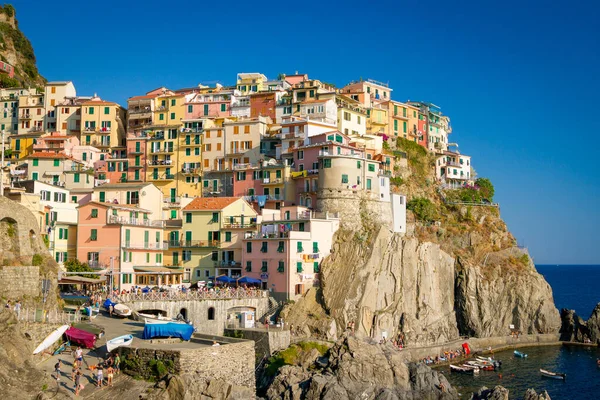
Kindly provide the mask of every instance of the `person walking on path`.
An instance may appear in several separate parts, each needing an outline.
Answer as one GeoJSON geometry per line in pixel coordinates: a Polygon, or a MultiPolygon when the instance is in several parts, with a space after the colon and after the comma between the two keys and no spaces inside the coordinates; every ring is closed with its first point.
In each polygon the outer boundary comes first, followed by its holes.
{"type": "Polygon", "coordinates": [[[79,368],[76,362],[75,361],[72,365],[72,367],[71,380],[74,381],[78,371],[79,371],[79,368]]]}
{"type": "Polygon", "coordinates": [[[77,363],[80,368],[81,368],[83,359],[83,352],[80,346],[78,346],[75,352],[76,363],[77,363]]]}
{"type": "Polygon", "coordinates": [[[14,311],[16,314],[18,319],[20,316],[20,314],[22,306],[19,299],[17,301],[14,307],[14,311]]]}
{"type": "Polygon", "coordinates": [[[54,370],[57,383],[57,385],[60,380],[61,372],[60,370],[61,366],[61,362],[60,358],[56,364],[55,363],[54,370]]]}
{"type": "Polygon", "coordinates": [[[81,371],[80,373],[79,369],[75,375],[74,383],[75,381],[75,396],[77,396],[79,395],[79,391],[83,389],[84,387],[81,383],[81,371]]]}
{"type": "Polygon", "coordinates": [[[113,314],[113,310],[114,308],[112,304],[110,304],[109,307],[109,315],[112,319],[113,314]]]}
{"type": "Polygon", "coordinates": [[[103,366],[101,365],[99,365],[97,371],[97,387],[101,387],[103,383],[103,366]]]}
{"type": "Polygon", "coordinates": [[[115,374],[118,374],[120,371],[120,363],[121,361],[119,353],[117,353],[115,358],[114,360],[115,374]]]}
{"type": "Polygon", "coordinates": [[[114,370],[112,366],[109,366],[107,370],[107,386],[111,387],[113,386],[113,382],[114,370]]]}

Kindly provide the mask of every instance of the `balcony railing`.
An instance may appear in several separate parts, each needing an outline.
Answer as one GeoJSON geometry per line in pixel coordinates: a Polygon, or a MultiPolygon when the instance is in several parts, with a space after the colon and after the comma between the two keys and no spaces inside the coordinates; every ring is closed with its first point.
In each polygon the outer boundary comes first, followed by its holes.
{"type": "Polygon", "coordinates": [[[166,205],[175,205],[180,204],[181,200],[181,198],[179,197],[166,197],[163,199],[163,203],[166,205]]]}
{"type": "Polygon", "coordinates": [[[189,300],[222,299],[251,298],[268,298],[270,292],[267,290],[262,290],[242,288],[229,288],[225,290],[207,291],[195,291],[189,290],[185,292],[177,291],[138,293],[126,293],[115,296],[113,300],[120,302],[144,301],[157,300],[163,301],[170,300],[176,301],[189,300]]]}
{"type": "Polygon", "coordinates": [[[263,183],[264,185],[273,184],[279,184],[283,183],[283,179],[281,178],[269,179],[271,178],[265,178],[263,179],[263,183]]]}
{"type": "Polygon", "coordinates": [[[116,216],[109,216],[107,224],[128,225],[141,226],[161,228],[165,227],[164,226],[164,221],[160,220],[155,220],[135,218],[128,218],[116,216]]]}
{"type": "Polygon", "coordinates": [[[149,160],[147,161],[148,165],[153,166],[170,166],[173,164],[172,160],[168,159],[170,160],[149,160]]]}
{"type": "Polygon", "coordinates": [[[128,249],[137,249],[158,250],[168,250],[169,247],[168,242],[156,242],[136,243],[132,243],[127,241],[123,243],[122,247],[128,249]]]}
{"type": "Polygon", "coordinates": [[[256,223],[254,222],[243,222],[245,223],[237,222],[225,222],[227,223],[223,223],[223,228],[226,229],[251,229],[256,228],[256,223]]]}
{"type": "Polygon", "coordinates": [[[219,247],[221,241],[215,240],[210,241],[206,240],[181,240],[179,241],[169,241],[168,243],[169,247],[185,247],[208,248],[219,247]]]}
{"type": "Polygon", "coordinates": [[[239,261],[227,260],[224,260],[220,261],[214,261],[214,267],[219,268],[219,267],[224,268],[232,268],[230,267],[236,268],[240,268],[241,266],[241,262],[239,261]]]}
{"type": "Polygon", "coordinates": [[[266,215],[263,216],[262,223],[277,222],[291,221],[298,220],[323,219],[339,219],[339,213],[327,212],[318,212],[304,211],[306,212],[295,213],[291,213],[287,215],[276,214],[266,215]]]}

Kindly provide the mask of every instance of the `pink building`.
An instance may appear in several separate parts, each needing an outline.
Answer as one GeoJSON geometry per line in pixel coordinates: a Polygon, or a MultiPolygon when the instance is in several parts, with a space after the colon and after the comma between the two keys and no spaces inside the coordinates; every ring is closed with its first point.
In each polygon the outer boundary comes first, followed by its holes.
{"type": "Polygon", "coordinates": [[[244,275],[261,280],[263,288],[271,290],[274,297],[280,300],[296,299],[306,292],[310,287],[318,286],[320,265],[321,261],[330,254],[334,233],[339,229],[339,219],[335,216],[323,213],[315,213],[304,207],[293,206],[280,208],[282,210],[263,210],[260,225],[260,231],[244,238],[242,248],[242,266],[244,275]]]}
{"type": "Polygon", "coordinates": [[[6,62],[2,61],[0,61],[0,73],[4,73],[7,74],[10,78],[14,78],[14,67],[6,62]]]}
{"type": "Polygon", "coordinates": [[[59,132],[53,132],[37,138],[33,146],[33,150],[36,152],[49,152],[58,153],[63,152],[68,155],[71,155],[72,148],[79,145],[79,139],[75,136],[70,136],[64,135],[59,132]]]}
{"type": "Polygon", "coordinates": [[[234,167],[233,180],[233,196],[236,197],[244,196],[245,200],[252,204],[253,208],[258,211],[262,208],[275,209],[279,209],[284,206],[292,204],[295,200],[295,193],[292,186],[290,175],[290,167],[283,164],[270,162],[271,163],[257,164],[239,164],[234,167]]]}
{"type": "Polygon", "coordinates": [[[92,201],[78,207],[77,257],[80,261],[86,262],[93,268],[113,271],[116,275],[113,285],[120,290],[128,290],[135,285],[159,285],[181,284],[183,271],[177,268],[169,268],[163,267],[163,251],[167,249],[167,242],[163,241],[164,221],[151,219],[152,213],[135,205],[103,203],[92,201]]]}
{"type": "Polygon", "coordinates": [[[204,118],[211,118],[226,117],[231,115],[231,97],[234,91],[217,91],[213,93],[199,93],[191,94],[185,104],[185,120],[192,120],[204,118]]]}

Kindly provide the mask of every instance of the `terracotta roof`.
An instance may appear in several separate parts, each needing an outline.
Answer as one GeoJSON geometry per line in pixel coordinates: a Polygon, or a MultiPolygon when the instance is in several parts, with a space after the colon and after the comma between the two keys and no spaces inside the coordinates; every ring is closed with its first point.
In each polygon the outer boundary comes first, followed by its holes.
{"type": "Polygon", "coordinates": [[[220,210],[228,206],[241,198],[238,197],[198,197],[182,209],[186,211],[195,210],[220,210]]]}
{"type": "Polygon", "coordinates": [[[89,100],[82,103],[80,104],[85,105],[116,105],[116,103],[102,100],[89,100]]]}
{"type": "Polygon", "coordinates": [[[151,213],[151,211],[146,209],[141,208],[136,205],[126,204],[115,204],[108,202],[107,202],[90,201],[82,205],[78,206],[78,208],[89,205],[93,205],[102,207],[107,208],[115,208],[120,209],[133,210],[145,213],[151,213]]]}
{"type": "Polygon", "coordinates": [[[35,152],[30,155],[24,158],[31,159],[35,158],[37,159],[41,158],[56,159],[72,159],[74,158],[70,157],[63,153],[41,152],[35,152]]]}
{"type": "Polygon", "coordinates": [[[146,95],[130,97],[128,100],[129,101],[141,100],[148,99],[152,99],[159,96],[158,95],[158,94],[154,95],[146,95]]]}

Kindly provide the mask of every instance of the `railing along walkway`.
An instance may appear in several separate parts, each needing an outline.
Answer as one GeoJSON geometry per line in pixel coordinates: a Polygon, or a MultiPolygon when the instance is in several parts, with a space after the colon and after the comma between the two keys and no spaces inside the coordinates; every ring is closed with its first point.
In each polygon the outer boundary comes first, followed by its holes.
{"type": "Polygon", "coordinates": [[[69,324],[75,322],[80,322],[82,319],[82,315],[78,313],[68,313],[56,310],[30,309],[26,308],[21,310],[17,317],[18,321],[22,322],[37,323],[62,324],[69,324]]]}
{"type": "Polygon", "coordinates": [[[253,298],[265,298],[269,296],[269,292],[261,290],[223,290],[219,291],[198,291],[176,292],[160,292],[138,293],[126,293],[113,296],[113,300],[121,302],[144,301],[174,301],[197,300],[230,299],[253,298]]]}

